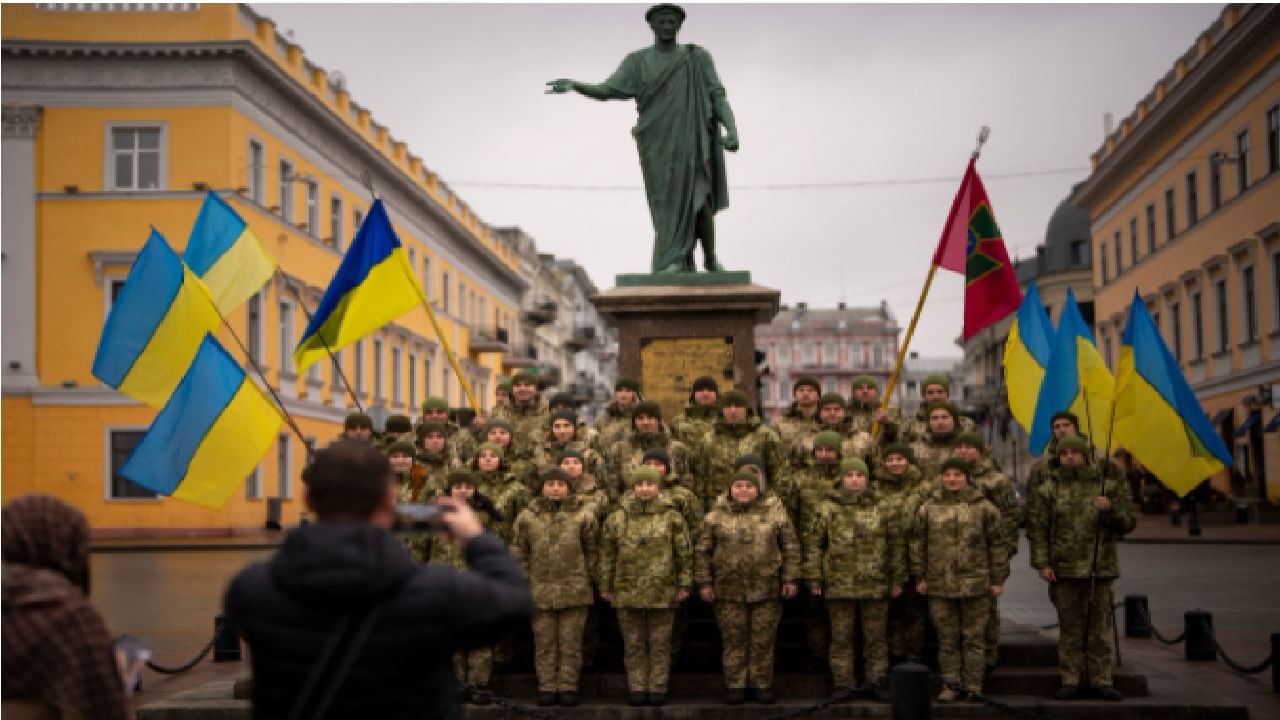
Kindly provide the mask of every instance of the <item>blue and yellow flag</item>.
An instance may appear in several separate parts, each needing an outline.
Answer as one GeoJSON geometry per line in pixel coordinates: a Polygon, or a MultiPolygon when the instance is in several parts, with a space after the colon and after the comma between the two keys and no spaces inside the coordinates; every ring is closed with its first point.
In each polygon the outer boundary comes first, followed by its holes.
{"type": "Polygon", "coordinates": [[[1207,418],[1205,412],[1180,371],[1179,365],[1165,345],[1143,301],[1136,292],[1122,337],[1117,371],[1114,443],[1129,451],[1167,487],[1180,496],[1186,495],[1203,481],[1233,463],[1230,452],[1207,418]]]}
{"type": "Polygon", "coordinates": [[[154,229],[137,257],[105,323],[92,368],[93,375],[110,387],[156,408],[164,406],[198,351],[205,335],[220,326],[220,317],[204,285],[181,260],[163,237],[154,229]]]}
{"type": "Polygon", "coordinates": [[[220,508],[247,477],[274,442],[283,419],[280,412],[212,335],[206,335],[180,384],[121,469],[122,476],[161,494],[211,508],[220,508]]]}
{"type": "Polygon", "coordinates": [[[1053,327],[1033,281],[1029,286],[1012,322],[1006,343],[1003,361],[1008,400],[1011,412],[1018,423],[1030,433],[1034,420],[1036,406],[1045,371],[1050,359],[1054,333],[1053,327]]]}
{"type": "Polygon", "coordinates": [[[213,191],[208,191],[194,225],[183,258],[192,271],[203,280],[218,309],[225,315],[229,313],[257,292],[275,274],[276,262],[267,253],[240,215],[213,191]]]}
{"type": "Polygon", "coordinates": [[[1081,432],[1087,435],[1096,446],[1105,447],[1108,441],[1114,396],[1114,380],[1095,344],[1092,332],[1082,318],[1073,291],[1069,290],[1052,346],[1052,350],[1037,400],[1031,432],[1030,449],[1034,455],[1042,455],[1052,436],[1051,420],[1054,413],[1069,411],[1078,416],[1081,432]]]}
{"type": "Polygon", "coordinates": [[[374,202],[333,278],[294,353],[299,375],[316,361],[327,357],[328,350],[336,351],[354,342],[400,316],[419,303],[425,303],[425,297],[380,199],[374,202]]]}

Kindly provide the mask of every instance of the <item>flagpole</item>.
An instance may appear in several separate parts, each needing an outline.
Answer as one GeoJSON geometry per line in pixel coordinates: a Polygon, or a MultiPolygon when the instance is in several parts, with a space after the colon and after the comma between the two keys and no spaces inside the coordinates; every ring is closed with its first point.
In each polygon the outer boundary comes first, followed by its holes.
{"type": "MultiPolygon", "coordinates": [[[[938,267],[937,263],[932,263],[929,270],[905,336],[897,355],[894,368],[881,401],[880,410],[887,410],[898,381],[913,336],[926,299],[938,267]]],[[[990,127],[984,125],[979,132],[976,146],[971,155],[971,163],[976,161],[979,157],[983,146],[988,140],[990,133],[990,127]]],[[[875,420],[870,431],[873,437],[878,436],[880,422],[875,420]]]]}
{"type": "MultiPolygon", "coordinates": [[[[322,333],[316,333],[330,359],[335,371],[359,412],[364,413],[364,409],[355,391],[350,384],[335,354],[322,333]]],[[[289,287],[296,301],[306,316],[309,326],[314,316],[307,307],[296,286],[283,276],[282,272],[277,267],[277,271],[281,276],[282,282],[289,287]]]]}

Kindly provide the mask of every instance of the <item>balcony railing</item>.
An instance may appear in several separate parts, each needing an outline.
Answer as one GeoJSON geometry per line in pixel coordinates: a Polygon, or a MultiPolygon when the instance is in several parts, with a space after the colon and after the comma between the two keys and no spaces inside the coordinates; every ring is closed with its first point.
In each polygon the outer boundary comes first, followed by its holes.
{"type": "Polygon", "coordinates": [[[536,349],[532,346],[519,347],[509,346],[503,355],[503,365],[505,369],[525,369],[534,367],[537,363],[537,354],[536,349]]]}
{"type": "Polygon", "coordinates": [[[557,314],[557,307],[556,303],[549,301],[546,301],[535,304],[531,309],[523,311],[522,316],[526,322],[536,325],[543,325],[554,321],[557,314]]]}
{"type": "Polygon", "coordinates": [[[507,328],[497,327],[482,327],[475,330],[470,340],[470,347],[473,352],[483,353],[506,352],[510,344],[510,332],[507,328]]]}

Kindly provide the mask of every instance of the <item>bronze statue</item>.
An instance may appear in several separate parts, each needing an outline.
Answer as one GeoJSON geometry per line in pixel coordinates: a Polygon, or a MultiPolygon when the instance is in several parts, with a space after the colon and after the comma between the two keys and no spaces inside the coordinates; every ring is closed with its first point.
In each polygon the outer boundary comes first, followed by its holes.
{"type": "Polygon", "coordinates": [[[596,100],[636,99],[639,118],[631,133],[636,139],[655,235],[651,267],[653,273],[694,272],[694,246],[702,242],[705,270],[724,271],[715,254],[714,213],[729,206],[723,150],[737,151],[739,143],[735,119],[709,53],[698,45],[677,45],[676,36],[687,14],[678,5],[660,4],[647,10],[645,17],[655,35],[654,45],[628,54],[613,75],[598,86],[564,78],[549,82],[547,93],[575,92],[596,100]]]}

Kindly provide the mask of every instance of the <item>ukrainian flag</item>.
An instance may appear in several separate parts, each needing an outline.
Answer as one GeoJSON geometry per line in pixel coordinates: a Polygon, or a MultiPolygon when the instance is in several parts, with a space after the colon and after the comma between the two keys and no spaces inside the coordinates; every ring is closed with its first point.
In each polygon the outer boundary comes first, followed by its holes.
{"type": "Polygon", "coordinates": [[[1045,371],[1050,359],[1054,329],[1033,281],[1029,287],[1014,317],[1006,342],[1003,362],[1008,400],[1011,412],[1019,424],[1029,432],[1033,424],[1037,402],[1045,371]]]}
{"type": "Polygon", "coordinates": [[[194,225],[183,258],[192,271],[203,280],[217,307],[225,316],[257,292],[275,274],[276,262],[267,253],[240,215],[213,191],[208,191],[194,225]]]}
{"type": "Polygon", "coordinates": [[[425,297],[395,233],[381,199],[375,201],[335,274],[294,353],[299,375],[316,361],[326,358],[329,351],[337,351],[390,322],[420,303],[426,304],[425,297]]]}
{"type": "Polygon", "coordinates": [[[1136,292],[1121,340],[1116,386],[1115,444],[1129,451],[1167,487],[1180,496],[1186,495],[1203,481],[1233,463],[1230,452],[1207,418],[1205,412],[1180,371],[1179,365],[1165,345],[1143,301],[1136,292]]]}
{"type": "Polygon", "coordinates": [[[1080,419],[1080,431],[1090,437],[1095,444],[1105,442],[1109,435],[1114,395],[1114,380],[1097,348],[1091,331],[1081,315],[1073,292],[1069,288],[1066,302],[1061,315],[1035,408],[1030,441],[1031,453],[1038,455],[1042,453],[1052,437],[1051,420],[1053,414],[1065,410],[1073,413],[1080,419]]]}
{"type": "Polygon", "coordinates": [[[221,507],[251,472],[273,443],[282,421],[281,413],[222,346],[210,335],[206,335],[180,384],[121,469],[123,476],[158,493],[216,509],[221,507]]]}
{"type": "Polygon", "coordinates": [[[110,387],[156,408],[166,403],[199,349],[205,335],[219,327],[220,317],[204,285],[181,260],[163,237],[154,229],[138,255],[105,323],[92,368],[93,375],[110,387]]]}

